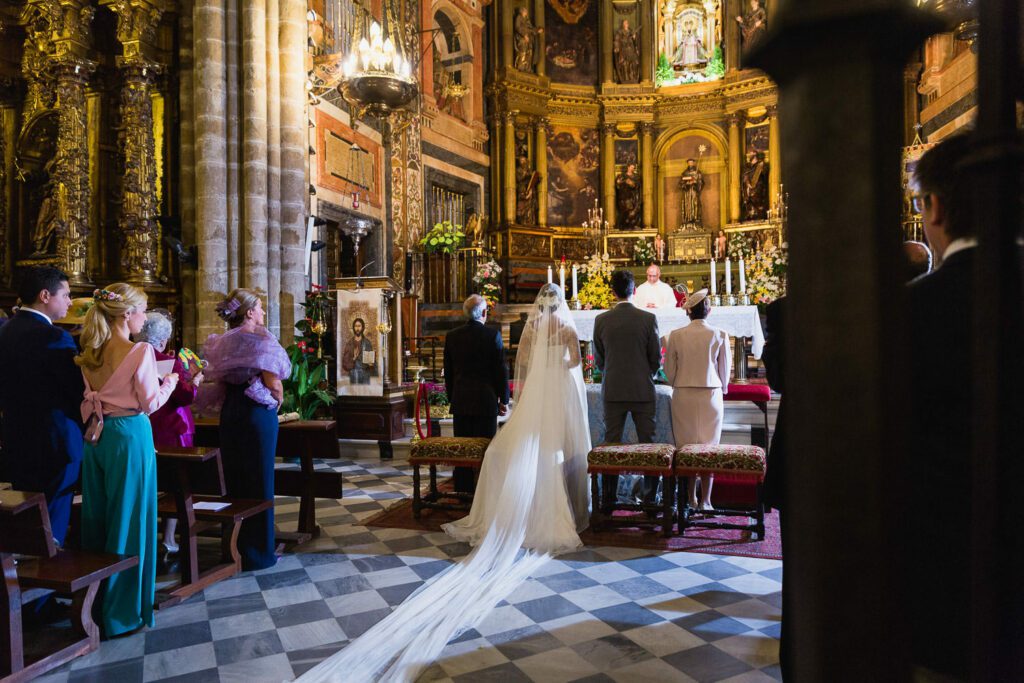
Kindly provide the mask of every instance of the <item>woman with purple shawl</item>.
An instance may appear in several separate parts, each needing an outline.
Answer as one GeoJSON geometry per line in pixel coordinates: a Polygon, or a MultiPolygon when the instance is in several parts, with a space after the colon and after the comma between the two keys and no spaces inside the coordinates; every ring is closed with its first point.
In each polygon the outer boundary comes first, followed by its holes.
{"type": "MultiPolygon", "coordinates": [[[[282,380],[290,376],[291,366],[287,354],[278,341],[264,326],[264,312],[260,298],[249,289],[235,289],[217,308],[218,314],[231,328],[227,333],[209,335],[204,348],[204,355],[209,364],[205,376],[215,384],[204,384],[198,400],[204,411],[220,408],[220,446],[229,497],[274,500],[274,462],[278,432],[277,412],[283,400],[282,380]]],[[[263,569],[276,564],[273,508],[243,522],[238,541],[243,570],[263,569]]]]}

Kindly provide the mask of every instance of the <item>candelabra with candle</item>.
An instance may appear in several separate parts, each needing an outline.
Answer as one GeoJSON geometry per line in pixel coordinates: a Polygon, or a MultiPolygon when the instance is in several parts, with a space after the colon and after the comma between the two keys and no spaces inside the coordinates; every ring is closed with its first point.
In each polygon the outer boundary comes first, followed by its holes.
{"type": "Polygon", "coordinates": [[[593,253],[602,253],[604,248],[604,243],[608,225],[603,216],[603,209],[598,204],[596,199],[595,204],[592,208],[588,209],[588,217],[583,226],[586,234],[593,246],[593,253]]]}

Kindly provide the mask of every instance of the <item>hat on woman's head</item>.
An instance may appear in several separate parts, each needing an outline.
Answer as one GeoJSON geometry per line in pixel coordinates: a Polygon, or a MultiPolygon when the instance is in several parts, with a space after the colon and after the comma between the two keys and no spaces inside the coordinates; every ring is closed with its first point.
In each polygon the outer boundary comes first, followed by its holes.
{"type": "Polygon", "coordinates": [[[94,297],[73,298],[65,316],[58,320],[53,320],[54,324],[68,325],[73,326],[83,325],[87,313],[94,303],[94,297]]]}
{"type": "Polygon", "coordinates": [[[684,310],[689,310],[698,304],[704,301],[708,293],[708,288],[703,288],[690,294],[683,306],[684,310]]]}

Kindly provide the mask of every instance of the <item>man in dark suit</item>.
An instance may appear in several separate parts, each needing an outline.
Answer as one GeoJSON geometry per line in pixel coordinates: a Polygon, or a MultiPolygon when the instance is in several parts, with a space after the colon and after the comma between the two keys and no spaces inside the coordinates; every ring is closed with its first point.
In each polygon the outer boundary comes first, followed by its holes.
{"type": "Polygon", "coordinates": [[[68,526],[74,486],[79,476],[83,447],[80,413],[84,387],[81,371],[72,361],[77,352],[75,343],[67,332],[53,325],[51,321],[66,316],[71,300],[67,276],[55,267],[30,268],[22,274],[17,291],[23,305],[0,330],[0,419],[2,423],[4,470],[16,490],[41,492],[45,494],[54,540],[63,545],[68,526]]]}
{"type": "MultiPolygon", "coordinates": [[[[630,415],[635,423],[639,443],[652,443],[655,431],[656,395],[653,377],[661,364],[661,344],[655,315],[634,306],[632,302],[635,286],[633,274],[626,270],[618,270],[612,273],[611,285],[617,301],[613,308],[597,316],[595,320],[593,337],[595,362],[602,375],[602,395],[606,428],[604,442],[609,443],[621,442],[626,416],[630,415]]],[[[603,496],[607,502],[615,499],[618,476],[604,476],[603,496]]],[[[652,502],[656,492],[658,477],[645,477],[644,496],[646,502],[652,502]]]]}
{"type": "MultiPolygon", "coordinates": [[[[450,331],[445,337],[444,358],[444,379],[453,417],[453,431],[455,436],[492,438],[497,432],[497,415],[506,415],[509,399],[508,372],[503,344],[500,332],[486,327],[487,305],[483,297],[473,294],[465,302],[463,308],[468,320],[466,324],[450,331]]],[[[474,490],[473,472],[471,468],[455,467],[453,476],[455,491],[470,492],[474,490]]]]}

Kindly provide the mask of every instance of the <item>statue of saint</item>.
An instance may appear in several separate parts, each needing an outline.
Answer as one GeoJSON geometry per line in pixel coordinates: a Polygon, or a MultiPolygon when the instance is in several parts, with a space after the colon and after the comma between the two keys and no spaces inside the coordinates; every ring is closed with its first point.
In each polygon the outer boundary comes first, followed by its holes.
{"type": "Polygon", "coordinates": [[[727,255],[728,239],[724,230],[719,230],[718,235],[715,239],[714,246],[714,258],[718,260],[725,259],[727,255]]]}
{"type": "Polygon", "coordinates": [[[695,159],[691,158],[687,160],[687,169],[680,175],[679,186],[681,193],[681,227],[686,228],[698,229],[702,227],[702,210],[700,196],[704,185],[703,176],[698,167],[695,159]]]}
{"type": "Polygon", "coordinates": [[[544,31],[535,27],[529,17],[528,10],[524,5],[518,9],[514,22],[514,65],[517,70],[532,73],[536,62],[536,56],[537,36],[544,31]]]}
{"type": "Polygon", "coordinates": [[[708,61],[707,53],[699,37],[696,33],[693,20],[685,23],[685,33],[673,57],[672,63],[674,67],[681,68],[697,69],[705,67],[708,61]]]}
{"type": "Polygon", "coordinates": [[[536,186],[539,176],[537,172],[530,168],[528,159],[520,156],[517,161],[516,178],[516,222],[521,225],[531,226],[536,224],[537,208],[536,186]]]}
{"type": "Polygon", "coordinates": [[[631,29],[628,20],[623,20],[619,29],[615,32],[613,45],[614,65],[614,73],[617,82],[621,84],[639,83],[640,79],[640,56],[638,44],[638,31],[631,29]]]}
{"type": "Polygon", "coordinates": [[[744,221],[757,220],[762,220],[767,217],[768,201],[768,164],[765,160],[764,153],[751,150],[748,154],[747,163],[741,178],[741,213],[744,221]]]}
{"type": "Polygon", "coordinates": [[[60,222],[58,214],[58,200],[56,196],[57,184],[54,178],[53,173],[56,155],[46,162],[43,172],[47,178],[41,186],[42,198],[31,237],[34,251],[32,256],[42,256],[55,253],[55,238],[60,222]]]}
{"type": "Polygon", "coordinates": [[[639,229],[641,222],[641,179],[636,174],[636,164],[629,164],[624,173],[619,175],[615,182],[617,219],[617,227],[624,230],[639,229]]]}
{"type": "Polygon", "coordinates": [[[477,245],[481,240],[481,221],[479,216],[472,206],[467,209],[467,218],[465,227],[463,231],[470,245],[477,245]]]}
{"type": "Polygon", "coordinates": [[[767,30],[767,15],[759,0],[750,0],[750,10],[743,16],[737,16],[736,19],[739,25],[741,33],[743,50],[746,51],[751,49],[763,39],[767,30]]]}

